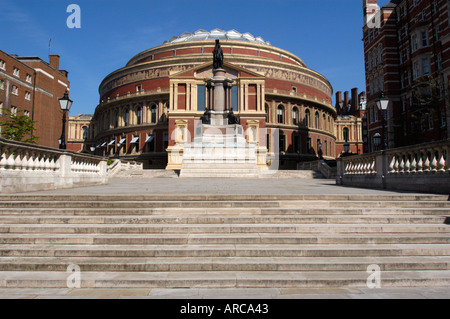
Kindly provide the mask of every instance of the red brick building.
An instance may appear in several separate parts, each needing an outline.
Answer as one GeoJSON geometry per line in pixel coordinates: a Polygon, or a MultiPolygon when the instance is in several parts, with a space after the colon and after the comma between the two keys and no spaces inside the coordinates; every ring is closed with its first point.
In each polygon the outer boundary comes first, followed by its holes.
{"type": "Polygon", "coordinates": [[[383,135],[383,116],[375,105],[383,91],[389,102],[385,124],[386,143],[389,148],[450,138],[449,80],[450,74],[450,41],[449,14],[450,6],[448,0],[394,0],[379,9],[376,0],[363,0],[365,25],[363,27],[366,77],[368,133],[369,151],[377,150],[373,137],[376,133],[383,135]]]}
{"type": "Polygon", "coordinates": [[[258,137],[258,147],[268,148],[269,156],[275,152],[279,152],[282,168],[294,168],[298,161],[316,159],[321,146],[324,158],[335,158],[336,139],[334,125],[337,114],[332,102],[332,86],[325,77],[307,67],[303,61],[292,53],[272,46],[261,38],[233,31],[214,30],[210,32],[200,30],[194,33],[186,33],[159,46],[140,53],[131,59],[126,66],[108,75],[100,85],[100,102],[95,111],[92,125],[98,154],[141,160],[148,167],[164,167],[176,169],[179,165],[170,161],[170,155],[180,143],[190,142],[195,133],[195,124],[203,114],[208,97],[205,80],[212,76],[212,55],[216,38],[221,41],[227,75],[233,82],[230,97],[234,112],[241,120],[244,130],[252,129],[252,133],[247,139],[258,137]],[[275,142],[268,136],[276,129],[280,130],[279,140],[275,142]],[[181,139],[175,132],[184,132],[181,139]],[[274,144],[279,144],[279,149],[275,150],[274,144]]]}
{"type": "Polygon", "coordinates": [[[342,156],[345,152],[345,143],[348,143],[349,148],[348,153],[355,154],[361,154],[367,152],[368,148],[366,112],[366,100],[365,91],[359,94],[357,88],[351,89],[351,97],[348,91],[344,92],[344,97],[341,91],[336,92],[336,102],[337,118],[335,122],[336,134],[336,157],[342,156]]]}
{"type": "Polygon", "coordinates": [[[63,97],[65,91],[70,89],[70,84],[68,78],[68,72],[59,69],[59,55],[50,55],[50,62],[48,63],[37,57],[21,57],[14,55],[10,55],[0,50],[0,109],[7,109],[13,112],[27,115],[32,119],[37,121],[33,134],[39,137],[37,144],[39,145],[57,148],[59,147],[58,141],[61,136],[62,130],[62,112],[59,105],[58,98],[63,97]]]}

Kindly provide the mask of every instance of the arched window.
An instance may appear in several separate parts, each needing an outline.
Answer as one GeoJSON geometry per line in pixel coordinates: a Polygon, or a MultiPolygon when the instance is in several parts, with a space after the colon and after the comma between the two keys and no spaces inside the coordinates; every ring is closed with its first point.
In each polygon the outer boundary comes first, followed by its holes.
{"type": "Polygon", "coordinates": [[[319,123],[320,117],[319,119],[319,114],[317,111],[315,114],[315,128],[318,129],[319,127],[319,123]]]}
{"type": "Polygon", "coordinates": [[[277,116],[278,122],[279,124],[283,124],[284,122],[284,107],[281,105],[279,105],[277,111],[277,116]]]}
{"type": "Polygon", "coordinates": [[[157,117],[156,110],[157,112],[156,105],[153,105],[151,108],[151,123],[156,123],[157,121],[157,117]]]}
{"type": "Polygon", "coordinates": [[[311,122],[310,117],[310,113],[309,109],[306,109],[305,112],[304,125],[307,127],[309,127],[311,122]]]}
{"type": "Polygon", "coordinates": [[[128,126],[129,122],[129,109],[127,109],[125,110],[124,119],[124,125],[127,126],[128,126]]]}
{"type": "Polygon", "coordinates": [[[322,130],[326,130],[326,116],[324,113],[323,116],[321,128],[322,130]]]}
{"type": "Polygon", "coordinates": [[[297,125],[298,123],[298,108],[296,107],[294,107],[292,111],[292,113],[293,125],[297,125]]]}
{"type": "Polygon", "coordinates": [[[345,142],[346,140],[346,143],[349,139],[349,130],[346,126],[343,130],[343,138],[345,142]]]}
{"type": "Polygon", "coordinates": [[[142,123],[142,108],[140,107],[138,107],[136,112],[137,120],[137,125],[143,124],[142,123]]]}
{"type": "Polygon", "coordinates": [[[117,110],[116,109],[114,116],[114,128],[117,128],[119,125],[119,115],[117,110]]]}
{"type": "Polygon", "coordinates": [[[83,134],[82,138],[85,140],[88,139],[88,128],[87,126],[83,126],[82,129],[83,134]]]}

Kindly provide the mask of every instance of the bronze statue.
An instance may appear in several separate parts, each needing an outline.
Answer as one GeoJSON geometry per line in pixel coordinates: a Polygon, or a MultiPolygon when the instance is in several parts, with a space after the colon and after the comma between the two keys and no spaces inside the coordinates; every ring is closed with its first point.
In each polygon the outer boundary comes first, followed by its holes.
{"type": "Polygon", "coordinates": [[[218,39],[216,39],[216,44],[215,48],[213,52],[213,68],[215,69],[219,69],[223,68],[223,51],[221,48],[220,43],[218,39]]]}

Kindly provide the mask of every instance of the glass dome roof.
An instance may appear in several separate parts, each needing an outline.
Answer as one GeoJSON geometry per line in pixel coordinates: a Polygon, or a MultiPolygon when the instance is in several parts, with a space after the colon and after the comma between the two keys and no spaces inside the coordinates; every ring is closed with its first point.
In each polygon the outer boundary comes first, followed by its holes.
{"type": "Polygon", "coordinates": [[[193,33],[183,33],[182,35],[173,37],[169,40],[164,42],[163,44],[167,44],[183,42],[191,41],[212,40],[217,40],[215,39],[223,40],[227,40],[244,41],[262,44],[270,45],[270,42],[266,42],[260,37],[255,37],[249,33],[245,33],[243,34],[235,30],[226,31],[219,29],[215,29],[211,31],[199,30],[193,33]]]}

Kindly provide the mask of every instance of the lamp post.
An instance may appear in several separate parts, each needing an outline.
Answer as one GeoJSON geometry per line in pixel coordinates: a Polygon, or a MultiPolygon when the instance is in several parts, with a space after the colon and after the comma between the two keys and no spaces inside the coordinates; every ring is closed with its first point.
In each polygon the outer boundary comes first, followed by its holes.
{"type": "Polygon", "coordinates": [[[373,142],[377,149],[378,151],[378,148],[382,142],[381,139],[382,141],[381,135],[378,133],[376,133],[373,137],[373,142]]]}
{"type": "Polygon", "coordinates": [[[383,150],[387,149],[387,145],[386,138],[387,134],[386,133],[386,116],[387,110],[389,103],[389,99],[385,97],[384,92],[382,92],[379,99],[377,101],[377,106],[379,110],[380,108],[382,115],[382,135],[383,133],[382,140],[382,150],[383,150]]]}
{"type": "Polygon", "coordinates": [[[62,126],[62,134],[60,140],[60,144],[59,148],[63,150],[64,150],[68,147],[66,147],[65,136],[66,113],[69,111],[73,101],[69,99],[68,92],[67,90],[66,90],[63,97],[58,99],[60,104],[60,107],[63,112],[63,117],[62,121],[63,125],[62,126]]]}

